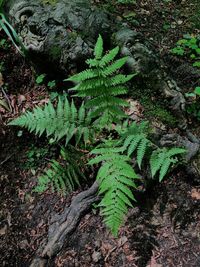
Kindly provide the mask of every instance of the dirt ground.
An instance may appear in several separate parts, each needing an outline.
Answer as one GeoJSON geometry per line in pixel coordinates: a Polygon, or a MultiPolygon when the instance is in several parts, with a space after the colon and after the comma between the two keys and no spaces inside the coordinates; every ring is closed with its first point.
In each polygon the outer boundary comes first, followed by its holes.
{"type": "MultiPolygon", "coordinates": [[[[160,184],[154,183],[145,191],[137,195],[137,202],[134,208],[130,210],[126,218],[125,224],[120,230],[118,238],[114,238],[105,227],[97,210],[93,209],[82,218],[76,230],[66,242],[62,250],[55,259],[50,259],[47,266],[64,267],[130,267],[200,267],[200,180],[187,176],[183,166],[174,171],[172,175],[160,184]]],[[[49,221],[52,214],[62,212],[62,207],[71,200],[72,196],[80,192],[83,188],[67,197],[63,197],[48,190],[42,195],[31,192],[37,181],[37,177],[45,167],[49,159],[53,158],[57,153],[56,147],[49,146],[46,140],[36,138],[25,131],[6,126],[8,120],[16,116],[28,108],[46,103],[48,99],[47,87],[35,83],[34,72],[29,63],[14,51],[10,43],[7,48],[0,48],[0,62],[4,62],[2,73],[7,89],[5,93],[8,98],[8,108],[0,107],[0,185],[1,189],[0,200],[0,266],[17,267],[25,267],[29,265],[48,230],[49,221]]],[[[192,33],[199,33],[199,29],[194,27],[189,19],[196,6],[186,1],[140,1],[134,8],[139,25],[134,26],[148,38],[155,50],[164,60],[166,67],[183,91],[189,91],[199,78],[189,71],[185,81],[185,74],[179,71],[186,64],[184,60],[178,60],[170,55],[169,50],[182,34],[193,29],[192,33]]],[[[132,6],[119,6],[117,10],[125,12],[132,10],[132,6]]],[[[5,38],[4,34],[0,30],[0,38],[5,38]]],[[[129,20],[130,24],[135,22],[129,20]]]]}

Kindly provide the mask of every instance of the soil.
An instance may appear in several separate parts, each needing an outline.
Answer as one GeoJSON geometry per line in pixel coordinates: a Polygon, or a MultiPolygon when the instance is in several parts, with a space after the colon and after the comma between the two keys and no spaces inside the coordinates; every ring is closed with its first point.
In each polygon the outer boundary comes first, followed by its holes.
{"type": "MultiPolygon", "coordinates": [[[[97,210],[93,209],[82,218],[77,228],[66,242],[61,252],[53,259],[49,260],[48,266],[62,267],[98,267],[102,266],[111,267],[200,267],[200,179],[194,181],[192,177],[187,177],[183,168],[177,168],[166,180],[159,184],[154,183],[144,192],[137,195],[137,201],[134,208],[130,210],[125,220],[125,224],[120,230],[118,238],[114,238],[105,227],[97,210]]],[[[51,159],[57,155],[57,148],[49,145],[47,141],[36,137],[26,132],[6,125],[9,119],[16,117],[22,112],[36,105],[42,105],[48,101],[49,95],[46,86],[36,84],[34,71],[26,60],[16,53],[10,42],[7,41],[8,47],[0,48],[0,62],[4,62],[2,72],[5,91],[2,96],[7,100],[8,108],[0,107],[0,184],[1,188],[0,203],[1,207],[0,214],[0,266],[28,267],[43,239],[47,234],[49,221],[52,214],[61,212],[66,203],[70,203],[72,196],[78,194],[83,188],[66,197],[61,196],[48,190],[42,194],[37,194],[32,191],[37,181],[37,177],[42,171],[51,159]]],[[[199,77],[195,76],[190,68],[186,81],[178,70],[186,63],[189,67],[189,62],[172,57],[169,50],[184,33],[193,29],[193,33],[198,33],[199,29],[194,27],[189,19],[194,6],[188,1],[139,1],[135,7],[119,5],[114,11],[120,13],[134,10],[139,24],[136,28],[144,34],[150,41],[155,50],[164,60],[166,67],[183,91],[190,91],[198,81],[199,77]]],[[[6,38],[0,30],[0,38],[6,38]]],[[[129,19],[129,24],[136,23],[129,19]]]]}

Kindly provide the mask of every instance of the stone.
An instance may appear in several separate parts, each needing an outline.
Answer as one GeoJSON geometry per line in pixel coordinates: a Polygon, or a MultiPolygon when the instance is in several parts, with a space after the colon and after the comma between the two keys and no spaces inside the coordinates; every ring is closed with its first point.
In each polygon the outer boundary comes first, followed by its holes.
{"type": "Polygon", "coordinates": [[[90,56],[99,33],[106,39],[110,34],[112,23],[108,16],[108,14],[97,8],[92,6],[89,0],[76,0],[72,1],[66,0],[58,0],[56,5],[44,4],[39,0],[30,1],[30,0],[11,0],[5,2],[4,11],[13,27],[14,27],[22,42],[28,52],[28,55],[35,65],[42,69],[46,73],[49,69],[53,72],[58,72],[62,71],[68,74],[79,66],[83,65],[84,60],[90,56]]]}

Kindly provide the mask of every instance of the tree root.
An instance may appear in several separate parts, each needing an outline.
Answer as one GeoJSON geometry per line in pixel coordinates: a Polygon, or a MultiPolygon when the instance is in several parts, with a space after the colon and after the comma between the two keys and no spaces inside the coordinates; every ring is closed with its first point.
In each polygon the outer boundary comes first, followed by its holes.
{"type": "Polygon", "coordinates": [[[62,248],[65,240],[68,235],[74,230],[78,223],[80,219],[82,214],[88,210],[95,201],[100,200],[96,193],[98,189],[98,183],[94,181],[94,184],[87,190],[80,193],[74,197],[70,206],[66,206],[62,214],[60,215],[57,214],[53,216],[48,232],[48,241],[44,240],[43,243],[38,250],[36,258],[35,257],[30,266],[31,267],[43,267],[47,265],[48,260],[56,255],[62,248]]]}

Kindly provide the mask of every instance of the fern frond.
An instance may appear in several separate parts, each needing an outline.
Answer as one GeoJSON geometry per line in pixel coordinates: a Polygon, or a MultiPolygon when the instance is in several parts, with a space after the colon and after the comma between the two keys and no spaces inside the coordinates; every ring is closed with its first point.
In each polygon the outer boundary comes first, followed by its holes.
{"type": "Polygon", "coordinates": [[[98,77],[98,74],[96,70],[90,69],[86,69],[88,70],[85,70],[79,73],[80,74],[73,75],[73,76],[69,78],[64,80],[65,81],[81,82],[92,78],[98,77]]]}
{"type": "Polygon", "coordinates": [[[124,57],[122,58],[118,60],[117,60],[109,66],[104,69],[103,68],[102,74],[104,77],[109,76],[113,74],[118,70],[126,63],[127,59],[127,57],[124,57]]]}
{"type": "Polygon", "coordinates": [[[165,155],[166,151],[159,149],[156,150],[152,152],[154,153],[151,154],[150,161],[150,165],[152,178],[153,178],[161,167],[164,161],[166,156],[165,155]]]}
{"type": "Polygon", "coordinates": [[[100,34],[99,36],[96,43],[94,50],[94,53],[95,59],[99,60],[100,59],[101,59],[103,52],[103,40],[100,34]]]}
{"type": "Polygon", "coordinates": [[[46,133],[47,137],[53,137],[55,141],[59,141],[61,138],[65,137],[66,145],[69,143],[73,136],[75,136],[77,143],[83,138],[85,142],[89,140],[91,136],[93,136],[95,130],[91,128],[91,112],[86,113],[84,103],[78,111],[72,100],[71,105],[67,99],[67,98],[62,101],[60,97],[56,109],[50,101],[44,108],[37,107],[31,112],[27,112],[23,115],[16,119],[15,119],[8,124],[22,127],[27,128],[30,132],[34,132],[40,136],[44,133],[46,133]],[[85,140],[87,136],[88,140],[85,140]]]}
{"type": "Polygon", "coordinates": [[[72,192],[75,188],[76,187],[80,185],[80,179],[85,180],[86,178],[84,175],[82,170],[85,168],[85,164],[80,160],[81,158],[80,152],[71,147],[68,147],[68,152],[67,150],[62,148],[61,151],[61,155],[65,163],[61,164],[55,160],[53,160],[52,159],[50,168],[46,170],[44,174],[38,178],[38,183],[36,187],[34,189],[35,192],[41,193],[48,189],[50,187],[53,192],[56,192],[55,191],[60,193],[65,194],[72,192]]]}
{"type": "Polygon", "coordinates": [[[99,67],[103,68],[104,67],[110,63],[117,55],[119,52],[119,48],[118,46],[116,47],[115,48],[111,50],[101,58],[99,65],[99,67]]]}
{"type": "Polygon", "coordinates": [[[127,150],[128,157],[129,156],[131,156],[137,149],[137,158],[136,156],[137,163],[140,169],[141,169],[141,167],[142,161],[147,150],[147,149],[151,142],[147,139],[148,128],[148,124],[147,122],[143,122],[139,124],[136,124],[134,121],[133,123],[126,128],[126,129],[121,132],[121,138],[119,143],[121,144],[122,142],[122,146],[124,151],[127,150]]]}
{"type": "Polygon", "coordinates": [[[127,206],[133,207],[131,201],[135,199],[131,190],[131,187],[135,188],[136,186],[133,180],[138,178],[135,172],[132,168],[129,163],[130,159],[126,156],[121,154],[123,148],[112,146],[115,144],[107,142],[104,146],[95,149],[90,153],[96,155],[95,158],[90,160],[89,163],[91,165],[95,164],[100,163],[102,164],[98,172],[97,177],[100,183],[99,190],[99,194],[103,194],[103,198],[99,205],[101,208],[102,215],[104,216],[104,221],[109,228],[111,229],[112,233],[116,236],[118,232],[119,228],[123,221],[124,217],[127,212],[127,206]]]}
{"type": "Polygon", "coordinates": [[[154,151],[153,152],[150,159],[150,166],[152,178],[155,177],[156,174],[159,170],[159,181],[162,181],[165,176],[167,173],[171,165],[177,162],[177,158],[176,160],[175,156],[182,154],[186,152],[186,150],[181,148],[174,148],[168,149],[166,148],[158,149],[154,151]]]}
{"type": "Polygon", "coordinates": [[[127,56],[120,59],[114,60],[117,55],[119,51],[119,47],[116,47],[108,52],[107,54],[103,55],[103,41],[101,36],[99,35],[97,42],[95,46],[94,53],[95,58],[86,60],[86,63],[89,65],[89,69],[86,70],[67,79],[69,81],[74,81],[79,83],[73,87],[68,90],[76,92],[75,96],[81,97],[85,97],[89,99],[86,104],[88,107],[92,108],[92,117],[97,119],[97,120],[101,121],[101,126],[103,122],[105,123],[104,127],[107,127],[108,124],[118,121],[120,117],[125,117],[125,113],[121,109],[121,107],[129,105],[123,100],[116,97],[120,95],[126,94],[127,90],[123,85],[135,76],[136,74],[129,75],[125,75],[117,73],[124,65],[127,60],[127,56]]]}
{"type": "Polygon", "coordinates": [[[141,169],[142,160],[143,160],[145,154],[149,143],[150,143],[148,139],[144,137],[145,138],[142,138],[137,148],[137,162],[140,169],[141,169]]]}
{"type": "Polygon", "coordinates": [[[127,88],[119,85],[113,88],[109,88],[101,86],[96,88],[96,90],[95,90],[92,88],[81,91],[83,90],[80,90],[77,95],[77,96],[82,97],[90,96],[92,97],[96,97],[104,94],[113,95],[111,96],[123,95],[127,93],[127,88]]]}

